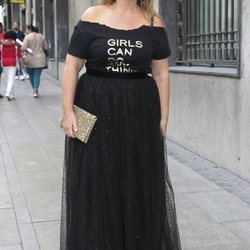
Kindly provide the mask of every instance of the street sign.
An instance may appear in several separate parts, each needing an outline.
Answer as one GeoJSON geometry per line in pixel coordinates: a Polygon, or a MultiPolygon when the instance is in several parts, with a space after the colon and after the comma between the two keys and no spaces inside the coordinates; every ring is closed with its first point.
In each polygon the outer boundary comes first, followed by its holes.
{"type": "Polygon", "coordinates": [[[25,0],[10,0],[11,3],[21,4],[25,4],[25,0]]]}

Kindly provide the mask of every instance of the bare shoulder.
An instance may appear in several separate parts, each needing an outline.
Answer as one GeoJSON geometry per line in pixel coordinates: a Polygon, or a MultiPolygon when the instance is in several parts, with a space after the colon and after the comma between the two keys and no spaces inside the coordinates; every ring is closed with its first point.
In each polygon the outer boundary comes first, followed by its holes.
{"type": "Polygon", "coordinates": [[[159,27],[165,27],[164,21],[163,20],[161,16],[157,15],[155,16],[154,17],[154,26],[159,27]]]}
{"type": "Polygon", "coordinates": [[[96,6],[89,7],[86,11],[85,11],[81,17],[81,20],[84,21],[94,22],[95,21],[106,11],[106,6],[100,5],[96,6]]]}

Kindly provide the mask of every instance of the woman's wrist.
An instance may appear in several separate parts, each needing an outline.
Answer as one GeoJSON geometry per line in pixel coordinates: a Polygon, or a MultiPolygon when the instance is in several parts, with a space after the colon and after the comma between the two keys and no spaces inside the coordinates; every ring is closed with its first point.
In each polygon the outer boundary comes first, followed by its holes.
{"type": "Polygon", "coordinates": [[[161,121],[162,123],[166,123],[167,125],[168,121],[168,115],[161,115],[161,121]]]}
{"type": "Polygon", "coordinates": [[[69,108],[64,108],[63,113],[64,117],[72,114],[73,112],[73,107],[69,108]]]}

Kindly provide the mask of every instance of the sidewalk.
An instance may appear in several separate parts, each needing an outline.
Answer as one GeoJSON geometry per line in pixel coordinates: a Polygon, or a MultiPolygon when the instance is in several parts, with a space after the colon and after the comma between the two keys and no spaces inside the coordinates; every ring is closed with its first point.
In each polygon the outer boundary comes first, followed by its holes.
{"type": "MultiPolygon", "coordinates": [[[[61,190],[62,166],[64,137],[58,125],[61,117],[60,97],[61,93],[60,83],[44,73],[41,88],[41,98],[35,99],[29,95],[31,89],[28,81],[21,82],[17,80],[15,85],[16,101],[10,102],[0,99],[0,250],[59,250],[59,237],[61,190]]],[[[170,175],[174,188],[182,246],[184,250],[246,250],[250,249],[250,184],[234,175],[195,155],[174,143],[168,140],[169,159],[168,157],[170,175]]],[[[4,93],[5,85],[3,79],[0,92],[4,93]]]]}

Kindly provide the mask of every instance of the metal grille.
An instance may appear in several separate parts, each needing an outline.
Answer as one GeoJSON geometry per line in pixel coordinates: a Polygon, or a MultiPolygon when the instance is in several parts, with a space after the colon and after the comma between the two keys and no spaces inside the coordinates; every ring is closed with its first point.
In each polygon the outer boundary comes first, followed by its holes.
{"type": "Polygon", "coordinates": [[[178,0],[177,12],[178,32],[178,40],[177,38],[178,47],[177,64],[192,65],[224,66],[237,67],[239,59],[239,5],[238,0],[178,0]]]}

